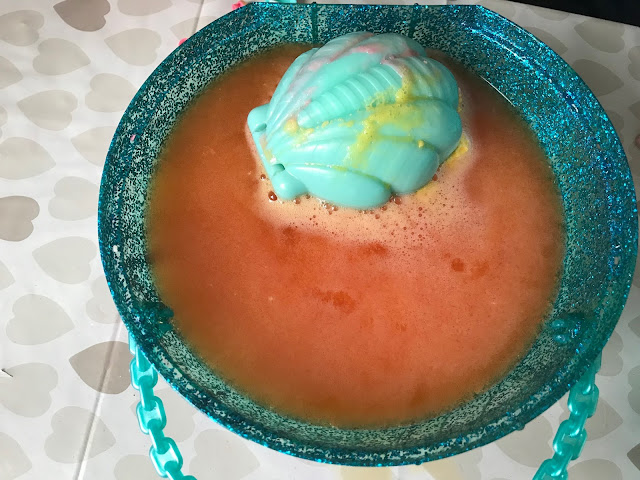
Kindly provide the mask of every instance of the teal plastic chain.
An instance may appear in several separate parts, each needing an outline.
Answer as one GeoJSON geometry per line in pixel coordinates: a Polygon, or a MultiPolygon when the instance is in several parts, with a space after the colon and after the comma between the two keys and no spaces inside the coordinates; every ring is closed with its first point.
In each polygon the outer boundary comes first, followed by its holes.
{"type": "Polygon", "coordinates": [[[599,397],[599,390],[595,383],[595,376],[601,366],[601,356],[598,356],[595,362],[585,374],[571,389],[567,403],[570,413],[570,417],[561,423],[553,441],[554,456],[544,461],[534,476],[533,480],[568,480],[567,466],[571,460],[576,460],[580,455],[586,441],[587,435],[585,427],[586,420],[595,414],[599,397]]]}
{"type": "MultiPolygon", "coordinates": [[[[140,401],[136,409],[140,430],[151,437],[152,443],[149,454],[154,466],[161,477],[173,480],[196,480],[194,476],[182,474],[183,458],[174,440],[166,436],[163,431],[166,425],[166,415],[162,401],[153,392],[158,380],[157,371],[148,361],[130,334],[129,336],[130,351],[134,355],[130,367],[132,385],[140,394],[140,401]]],[[[595,376],[600,367],[601,360],[599,356],[592,366],[570,391],[568,402],[570,417],[561,423],[553,441],[554,456],[544,461],[532,480],[568,480],[567,467],[569,462],[578,458],[585,444],[587,435],[585,428],[586,420],[594,414],[598,403],[599,391],[595,383],[595,376]]]]}
{"type": "Polygon", "coordinates": [[[182,474],[183,458],[175,441],[171,438],[166,436],[163,431],[166,426],[166,416],[163,403],[153,392],[158,380],[158,374],[156,370],[148,361],[130,334],[129,336],[129,345],[133,358],[130,367],[131,381],[132,385],[140,394],[140,400],[136,409],[139,426],[142,432],[150,436],[152,443],[149,454],[155,469],[162,478],[168,478],[172,480],[196,480],[194,476],[182,474]]]}

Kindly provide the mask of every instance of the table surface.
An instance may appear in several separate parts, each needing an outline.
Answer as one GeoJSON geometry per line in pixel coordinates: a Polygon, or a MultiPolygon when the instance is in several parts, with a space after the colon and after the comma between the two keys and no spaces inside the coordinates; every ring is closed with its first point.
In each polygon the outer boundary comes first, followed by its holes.
{"type": "MultiPolygon", "coordinates": [[[[100,177],[107,147],[119,119],[137,88],[179,41],[231,9],[232,0],[67,0],[55,2],[25,0],[0,2],[0,370],[0,479],[91,479],[143,480],[158,478],[147,456],[150,440],[139,431],[133,412],[139,397],[129,384],[127,336],[107,289],[97,250],[96,209],[100,177]]],[[[416,466],[372,469],[321,465],[287,456],[244,440],[221,428],[191,406],[161,380],[159,390],[169,415],[167,433],[176,439],[185,456],[186,470],[201,480],[341,479],[346,480],[490,480],[531,478],[538,465],[552,453],[551,440],[560,421],[567,416],[566,398],[521,430],[494,443],[453,458],[416,466]]],[[[623,142],[636,183],[640,174],[640,150],[633,140],[640,132],[640,28],[497,0],[479,2],[523,26],[551,46],[586,80],[608,113],[623,142]]],[[[587,423],[589,438],[581,457],[569,470],[571,479],[637,479],[640,473],[640,278],[637,274],[619,324],[604,351],[602,368],[597,378],[602,400],[594,417],[587,423]]],[[[454,4],[477,2],[460,0],[454,4]]]]}

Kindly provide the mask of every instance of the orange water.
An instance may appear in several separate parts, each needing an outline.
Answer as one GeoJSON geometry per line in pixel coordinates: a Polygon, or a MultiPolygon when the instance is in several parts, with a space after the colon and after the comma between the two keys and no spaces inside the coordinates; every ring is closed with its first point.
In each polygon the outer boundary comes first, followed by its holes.
{"type": "Polygon", "coordinates": [[[556,279],[562,259],[564,234],[558,196],[543,155],[531,134],[497,93],[480,80],[453,66],[463,93],[463,122],[470,149],[443,164],[428,188],[368,213],[332,208],[312,199],[285,203],[269,200],[270,187],[245,138],[245,120],[251,108],[267,102],[281,75],[303,47],[288,46],[254,58],[213,84],[188,110],[170,138],[154,180],[147,216],[149,255],[163,301],[175,311],[175,322],[184,336],[221,376],[258,402],[284,414],[316,422],[347,426],[380,426],[410,422],[449,409],[487,387],[507,371],[529,348],[556,292],[556,279]]]}

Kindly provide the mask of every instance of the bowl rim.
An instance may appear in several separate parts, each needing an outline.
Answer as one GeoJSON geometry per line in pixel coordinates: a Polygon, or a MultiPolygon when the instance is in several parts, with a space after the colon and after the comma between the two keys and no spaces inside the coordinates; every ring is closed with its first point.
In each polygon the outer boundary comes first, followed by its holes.
{"type": "MultiPolygon", "coordinates": [[[[101,259],[111,294],[120,315],[130,334],[146,357],[168,383],[190,403],[226,428],[248,439],[278,451],[302,458],[321,462],[357,466],[390,466],[420,463],[450,456],[490,443],[522,427],[545,411],[563,396],[584,374],[600,353],[616,325],[602,341],[581,352],[579,364],[560,372],[544,385],[550,392],[534,402],[529,401],[515,412],[508,413],[506,417],[465,433],[467,439],[453,438],[439,447],[445,450],[435,456],[427,446],[410,447],[398,449],[360,450],[303,444],[296,439],[283,439],[280,433],[266,430],[261,425],[218,406],[222,411],[214,411],[203,406],[184,382],[176,382],[172,372],[178,367],[159,360],[156,350],[145,341],[139,341],[142,334],[130,317],[132,313],[123,300],[115,291],[113,284],[118,282],[117,274],[108,268],[107,258],[114,253],[107,240],[110,223],[100,206],[111,200],[105,186],[109,170],[113,166],[118,155],[116,143],[117,138],[129,135],[126,124],[131,113],[157,79],[162,76],[167,65],[174,61],[180,50],[189,46],[190,42],[207,34],[208,30],[213,28],[218,19],[195,34],[166,57],[145,81],[135,95],[123,115],[111,141],[104,165],[99,196],[98,221],[98,234],[101,259]]],[[[606,121],[610,123],[602,106],[578,74],[558,55],[532,34],[509,20],[484,7],[476,5],[447,5],[427,6],[417,5],[404,8],[439,9],[475,9],[482,15],[489,15],[519,30],[519,35],[524,35],[552,54],[556,60],[569,68],[579,87],[592,99],[606,121]]],[[[252,3],[242,8],[253,10],[285,8],[318,8],[316,4],[290,4],[252,3]]],[[[622,287],[624,293],[617,317],[619,318],[631,286],[632,273],[622,287]]],[[[633,243],[637,246],[638,227],[637,210],[630,221],[633,233],[633,243]]],[[[398,7],[390,5],[359,5],[337,4],[341,8],[371,8],[398,7]]],[[[626,168],[625,175],[630,181],[634,205],[636,199],[628,163],[623,153],[622,160],[626,168]]],[[[630,260],[635,266],[635,249],[630,260]]],[[[612,141],[620,143],[616,133],[612,141]]],[[[234,15],[237,11],[222,17],[234,15]]],[[[324,3],[321,7],[332,6],[324,3]]]]}

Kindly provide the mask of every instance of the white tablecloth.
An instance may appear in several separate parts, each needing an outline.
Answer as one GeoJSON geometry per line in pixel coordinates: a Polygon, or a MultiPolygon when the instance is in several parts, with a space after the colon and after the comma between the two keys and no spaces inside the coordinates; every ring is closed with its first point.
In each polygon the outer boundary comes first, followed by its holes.
{"type": "MultiPolygon", "coordinates": [[[[231,9],[232,0],[62,0],[57,3],[36,0],[10,1],[0,1],[0,370],[0,480],[19,479],[145,480],[157,478],[147,456],[150,440],[139,431],[133,411],[139,397],[129,384],[127,336],[108,294],[97,250],[96,209],[99,180],[108,142],[129,100],[154,67],[184,38],[231,9]]],[[[201,480],[341,479],[346,480],[490,480],[531,478],[537,466],[552,453],[550,442],[560,420],[566,416],[565,399],[520,431],[486,447],[452,458],[419,466],[369,469],[322,465],[289,457],[244,440],[214,424],[161,382],[160,391],[169,415],[167,433],[177,440],[186,460],[187,470],[201,480]]],[[[640,175],[640,151],[632,141],[640,132],[640,28],[496,0],[480,2],[520,24],[545,41],[583,76],[608,112],[624,144],[634,176],[640,175]]],[[[596,414],[588,423],[589,438],[581,457],[569,470],[571,480],[640,479],[640,280],[636,280],[620,322],[604,352],[602,369],[597,378],[602,397],[596,414]]]]}

